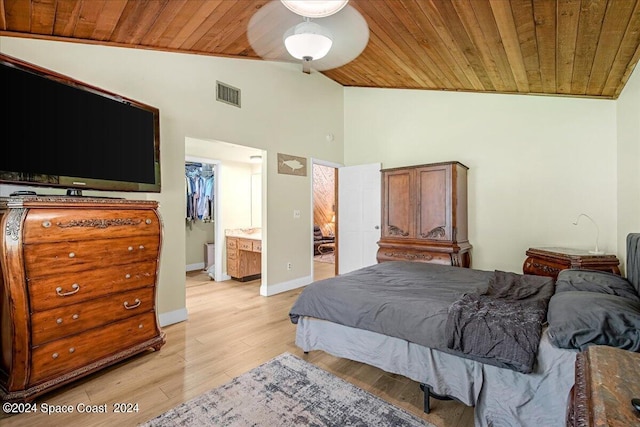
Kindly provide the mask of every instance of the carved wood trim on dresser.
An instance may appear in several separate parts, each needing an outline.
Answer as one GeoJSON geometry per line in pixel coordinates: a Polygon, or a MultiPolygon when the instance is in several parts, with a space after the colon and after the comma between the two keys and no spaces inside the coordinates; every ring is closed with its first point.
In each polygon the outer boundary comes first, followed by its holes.
{"type": "Polygon", "coordinates": [[[2,351],[0,362],[0,399],[7,401],[31,401],[43,393],[148,349],[159,350],[165,342],[165,335],[159,327],[156,309],[157,278],[162,240],[162,223],[155,201],[45,196],[20,196],[0,199],[0,299],[0,324],[2,351]]]}
{"type": "Polygon", "coordinates": [[[589,427],[594,426],[621,427],[640,426],[640,413],[633,408],[631,400],[640,396],[640,353],[637,353],[608,346],[593,345],[576,355],[575,370],[575,382],[570,392],[567,410],[566,425],[572,427],[589,427]]]}

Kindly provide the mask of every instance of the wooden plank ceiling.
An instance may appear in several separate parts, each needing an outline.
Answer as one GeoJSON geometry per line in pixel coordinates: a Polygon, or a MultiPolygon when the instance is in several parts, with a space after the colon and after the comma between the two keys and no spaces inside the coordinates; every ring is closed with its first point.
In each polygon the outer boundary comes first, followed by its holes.
{"type": "MultiPolygon", "coordinates": [[[[370,29],[369,42],[361,55],[346,65],[322,73],[344,86],[577,96],[617,99],[640,57],[640,0],[350,0],[349,4],[363,15],[370,29]]],[[[269,1],[258,0],[0,0],[0,35],[193,53],[206,55],[258,59],[248,40],[247,27],[251,16],[269,1]]],[[[274,28],[271,34],[277,44],[281,42],[282,33],[274,28]]]]}

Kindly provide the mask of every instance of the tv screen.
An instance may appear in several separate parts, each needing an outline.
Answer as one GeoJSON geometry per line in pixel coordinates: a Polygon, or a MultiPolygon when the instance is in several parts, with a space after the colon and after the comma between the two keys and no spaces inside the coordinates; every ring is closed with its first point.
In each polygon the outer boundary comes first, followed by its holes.
{"type": "Polygon", "coordinates": [[[160,192],[159,112],[157,108],[95,87],[49,70],[0,54],[0,92],[4,94],[2,98],[3,112],[0,116],[0,126],[5,154],[0,157],[0,182],[18,184],[93,190],[147,192],[160,192]]]}

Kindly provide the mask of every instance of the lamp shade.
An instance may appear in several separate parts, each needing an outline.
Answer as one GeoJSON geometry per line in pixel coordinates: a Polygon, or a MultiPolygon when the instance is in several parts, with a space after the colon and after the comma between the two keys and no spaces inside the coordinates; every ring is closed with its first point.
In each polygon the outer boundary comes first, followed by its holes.
{"type": "Polygon", "coordinates": [[[320,18],[329,16],[334,14],[341,10],[348,2],[348,0],[281,0],[284,6],[293,12],[304,17],[313,18],[320,18]]]}
{"type": "Polygon", "coordinates": [[[331,33],[325,28],[313,22],[305,21],[287,30],[284,35],[283,38],[286,49],[295,59],[304,59],[317,60],[325,57],[331,48],[333,42],[331,33]]]}

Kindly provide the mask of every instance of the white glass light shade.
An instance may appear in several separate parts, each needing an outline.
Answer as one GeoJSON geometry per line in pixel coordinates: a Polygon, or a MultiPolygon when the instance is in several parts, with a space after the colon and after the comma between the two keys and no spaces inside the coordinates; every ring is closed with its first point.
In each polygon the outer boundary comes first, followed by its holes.
{"type": "Polygon", "coordinates": [[[287,50],[295,59],[306,59],[317,60],[322,58],[327,55],[332,45],[332,35],[327,29],[315,23],[309,21],[305,21],[291,28],[285,33],[283,39],[287,50]]]}
{"type": "Polygon", "coordinates": [[[285,7],[297,14],[305,17],[314,18],[320,18],[329,16],[336,13],[346,6],[349,0],[281,0],[285,7]]]}
{"type": "Polygon", "coordinates": [[[258,155],[251,155],[250,158],[250,163],[255,163],[255,164],[263,162],[262,161],[262,156],[258,155]]]}

